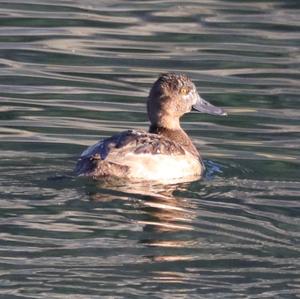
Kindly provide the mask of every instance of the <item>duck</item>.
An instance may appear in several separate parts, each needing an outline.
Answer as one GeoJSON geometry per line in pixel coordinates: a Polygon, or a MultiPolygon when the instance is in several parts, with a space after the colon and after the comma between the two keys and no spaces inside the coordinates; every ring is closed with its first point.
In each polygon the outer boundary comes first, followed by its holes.
{"type": "Polygon", "coordinates": [[[150,90],[147,102],[147,112],[150,123],[148,132],[141,130],[130,129],[116,134],[100,141],[84,150],[77,161],[75,172],[78,176],[90,177],[96,179],[111,177],[128,180],[169,182],[173,180],[190,181],[201,178],[205,170],[205,166],[197,149],[190,138],[180,125],[180,118],[193,110],[198,112],[221,116],[228,115],[223,109],[213,105],[199,96],[195,85],[187,75],[174,73],[164,73],[159,76],[150,90]]]}

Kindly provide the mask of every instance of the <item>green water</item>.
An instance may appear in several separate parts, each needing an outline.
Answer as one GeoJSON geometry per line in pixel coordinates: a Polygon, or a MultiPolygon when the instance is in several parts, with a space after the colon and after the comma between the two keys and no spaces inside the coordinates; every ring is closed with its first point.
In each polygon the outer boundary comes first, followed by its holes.
{"type": "Polygon", "coordinates": [[[264,298],[300,298],[300,221],[299,217],[300,179],[299,164],[300,128],[299,48],[300,44],[300,4],[298,0],[250,1],[219,0],[203,1],[78,1],[72,0],[56,1],[0,1],[0,293],[1,298],[264,298]],[[125,182],[95,182],[74,177],[72,171],[82,150],[101,139],[128,128],[147,129],[148,123],[144,104],[150,87],[159,74],[166,71],[183,72],[191,77],[203,97],[214,104],[225,108],[230,116],[221,118],[193,113],[183,117],[183,125],[204,158],[207,171],[204,179],[192,183],[167,186],[132,184],[125,182]]]}

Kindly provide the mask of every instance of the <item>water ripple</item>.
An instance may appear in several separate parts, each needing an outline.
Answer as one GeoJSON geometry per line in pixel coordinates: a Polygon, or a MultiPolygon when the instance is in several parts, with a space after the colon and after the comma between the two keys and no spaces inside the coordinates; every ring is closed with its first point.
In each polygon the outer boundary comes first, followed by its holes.
{"type": "Polygon", "coordinates": [[[142,298],[298,298],[299,290],[299,199],[300,192],[299,169],[299,45],[300,33],[299,5],[297,1],[188,1],[100,1],[89,0],[31,1],[0,1],[0,102],[0,177],[1,217],[0,221],[1,295],[10,298],[142,298]],[[183,118],[183,125],[195,142],[205,160],[207,175],[202,181],[166,186],[147,184],[130,184],[121,180],[94,182],[73,177],[74,161],[84,147],[118,131],[131,128],[148,129],[145,103],[150,86],[158,74],[169,70],[187,73],[194,81],[202,96],[217,105],[224,106],[230,116],[226,119],[192,113],[183,118]]]}

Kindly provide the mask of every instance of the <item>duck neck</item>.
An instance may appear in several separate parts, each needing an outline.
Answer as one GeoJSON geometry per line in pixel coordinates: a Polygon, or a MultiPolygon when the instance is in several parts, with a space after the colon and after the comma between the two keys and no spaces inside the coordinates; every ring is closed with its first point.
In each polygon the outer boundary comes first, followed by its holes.
{"type": "Polygon", "coordinates": [[[160,135],[166,137],[171,140],[179,144],[185,148],[188,151],[194,155],[199,156],[199,153],[194,145],[191,140],[181,127],[179,126],[173,129],[167,128],[165,127],[152,124],[149,128],[149,133],[152,133],[160,135]]]}

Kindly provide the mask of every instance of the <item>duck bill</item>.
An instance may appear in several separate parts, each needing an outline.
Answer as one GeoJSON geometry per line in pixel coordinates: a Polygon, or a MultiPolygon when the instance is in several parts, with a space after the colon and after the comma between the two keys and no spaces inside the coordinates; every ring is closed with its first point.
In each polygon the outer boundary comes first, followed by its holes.
{"type": "Polygon", "coordinates": [[[197,98],[196,102],[192,107],[194,108],[192,109],[202,113],[206,113],[208,114],[222,116],[226,116],[227,114],[223,109],[215,106],[211,104],[207,101],[203,99],[197,94],[197,98]]]}

